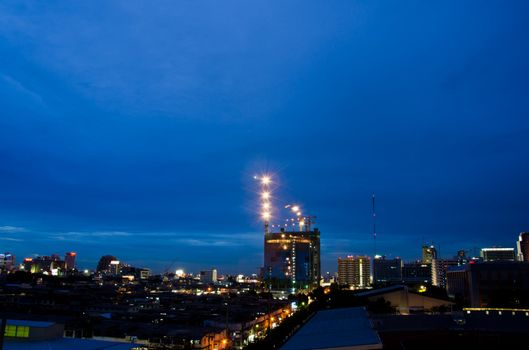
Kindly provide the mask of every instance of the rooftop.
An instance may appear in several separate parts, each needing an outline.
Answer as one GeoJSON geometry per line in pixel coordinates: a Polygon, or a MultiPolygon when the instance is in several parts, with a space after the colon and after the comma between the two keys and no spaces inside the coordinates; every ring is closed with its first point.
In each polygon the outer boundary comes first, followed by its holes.
{"type": "Polygon", "coordinates": [[[128,343],[111,342],[105,341],[86,339],[77,339],[64,338],[60,339],[47,341],[29,341],[7,340],[4,344],[4,350],[69,350],[73,349],[78,350],[92,350],[101,349],[124,350],[129,350],[135,346],[134,344],[128,343]]]}
{"type": "Polygon", "coordinates": [[[54,322],[33,321],[31,320],[18,320],[8,319],[7,321],[7,325],[16,326],[25,326],[39,328],[46,328],[51,326],[55,324],[54,322]]]}
{"type": "Polygon", "coordinates": [[[306,324],[296,333],[291,337],[281,349],[286,350],[330,349],[382,349],[382,344],[377,332],[372,329],[370,320],[365,309],[360,307],[335,309],[320,311],[306,324]]]}

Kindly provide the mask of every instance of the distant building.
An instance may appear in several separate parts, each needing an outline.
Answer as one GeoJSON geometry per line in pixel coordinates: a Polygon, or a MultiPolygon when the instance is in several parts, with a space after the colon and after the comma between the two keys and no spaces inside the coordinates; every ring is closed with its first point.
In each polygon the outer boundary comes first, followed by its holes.
{"type": "Polygon", "coordinates": [[[364,288],[370,285],[370,276],[371,264],[370,257],[366,256],[348,256],[345,258],[338,258],[338,280],[339,284],[345,285],[346,284],[355,288],[364,288]]]}
{"type": "Polygon", "coordinates": [[[529,264],[521,262],[509,261],[497,261],[493,262],[471,263],[460,266],[450,267],[447,272],[447,291],[450,297],[460,298],[472,307],[494,307],[525,308],[529,308],[529,264]]]}
{"type": "Polygon", "coordinates": [[[121,270],[121,264],[119,260],[111,260],[110,263],[110,265],[108,273],[112,275],[116,275],[120,274],[121,270]]]}
{"type": "Polygon", "coordinates": [[[56,253],[51,256],[44,256],[33,258],[25,258],[22,265],[24,270],[33,273],[40,273],[48,275],[52,275],[56,276],[61,275],[66,271],[65,267],[65,263],[56,253]]]}
{"type": "Polygon", "coordinates": [[[469,258],[466,255],[466,251],[462,249],[458,251],[456,257],[454,258],[458,261],[458,265],[463,265],[469,262],[469,258]]]}
{"type": "Polygon", "coordinates": [[[416,262],[411,263],[404,263],[402,270],[402,279],[404,283],[414,284],[417,283],[432,283],[432,272],[430,263],[416,262]]]}
{"type": "Polygon", "coordinates": [[[529,232],[524,232],[520,233],[519,238],[517,242],[518,258],[519,261],[529,262],[529,232]]]}
{"type": "Polygon", "coordinates": [[[481,256],[484,262],[497,261],[515,261],[515,252],[514,248],[499,248],[493,247],[495,248],[481,248],[481,256]]]}
{"type": "Polygon", "coordinates": [[[431,267],[432,281],[432,285],[444,288],[446,287],[446,274],[450,266],[459,266],[460,264],[458,259],[433,259],[432,262],[431,267]]]}
{"type": "Polygon", "coordinates": [[[429,264],[433,261],[432,260],[437,258],[437,252],[436,248],[432,245],[428,246],[429,245],[423,245],[422,248],[422,262],[425,263],[429,264]]]}
{"type": "Polygon", "coordinates": [[[132,276],[136,279],[148,279],[151,273],[150,269],[146,268],[139,268],[131,266],[125,265],[121,266],[120,267],[120,273],[123,275],[132,276]]]}
{"type": "Polygon", "coordinates": [[[402,283],[402,266],[403,264],[401,258],[388,259],[384,256],[376,255],[373,261],[373,282],[386,284],[387,283],[402,283]]]}
{"type": "Polygon", "coordinates": [[[216,269],[212,269],[210,270],[200,271],[200,280],[205,283],[213,283],[217,282],[217,271],[216,269]]]}
{"type": "Polygon", "coordinates": [[[3,254],[0,254],[0,271],[1,273],[8,272],[13,270],[15,266],[15,255],[12,254],[8,252],[7,252],[3,254]]]}
{"type": "Polygon", "coordinates": [[[320,249],[320,231],[316,228],[310,231],[301,231],[289,232],[282,229],[278,232],[271,232],[265,233],[263,277],[269,287],[278,289],[287,288],[305,288],[318,285],[321,276],[320,249]]]}
{"type": "Polygon", "coordinates": [[[98,263],[96,270],[98,272],[105,273],[109,273],[111,268],[111,261],[117,261],[117,258],[113,256],[110,255],[106,255],[101,257],[98,263]]]}
{"type": "Polygon", "coordinates": [[[74,270],[76,266],[75,264],[76,260],[76,253],[74,252],[67,252],[65,255],[65,260],[64,258],[65,264],[66,271],[67,270],[74,270]]]}

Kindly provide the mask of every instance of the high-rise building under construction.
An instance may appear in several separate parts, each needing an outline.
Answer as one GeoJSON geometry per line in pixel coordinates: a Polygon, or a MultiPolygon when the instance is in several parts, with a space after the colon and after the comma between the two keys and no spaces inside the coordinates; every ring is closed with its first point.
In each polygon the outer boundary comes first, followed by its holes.
{"type": "Polygon", "coordinates": [[[264,244],[264,279],[269,287],[274,289],[293,288],[309,288],[317,285],[321,276],[320,253],[320,231],[316,228],[311,230],[307,227],[306,231],[301,230],[293,232],[286,231],[282,228],[279,232],[266,232],[264,244]]]}
{"type": "Polygon", "coordinates": [[[270,225],[270,220],[273,216],[272,193],[274,182],[269,173],[253,177],[260,182],[261,188],[260,194],[261,214],[264,225],[264,254],[263,279],[269,289],[307,289],[318,285],[321,276],[320,249],[320,231],[316,228],[312,229],[311,226],[314,222],[314,216],[304,216],[299,205],[288,204],[284,207],[293,217],[289,218],[284,226],[280,225],[270,225]],[[279,228],[279,232],[270,231],[275,227],[279,228]],[[293,231],[288,231],[289,226],[293,231]]]}

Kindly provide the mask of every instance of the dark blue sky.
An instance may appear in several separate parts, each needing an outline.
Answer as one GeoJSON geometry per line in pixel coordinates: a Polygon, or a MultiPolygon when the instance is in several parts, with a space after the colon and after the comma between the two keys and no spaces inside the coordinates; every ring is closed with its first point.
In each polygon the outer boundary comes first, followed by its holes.
{"type": "Polygon", "coordinates": [[[411,259],[419,256],[422,241],[440,243],[442,256],[452,256],[456,250],[493,245],[513,246],[518,233],[529,228],[529,145],[529,1],[349,1],[164,1],[16,2],[0,3],[0,251],[12,251],[19,257],[77,250],[81,266],[93,267],[101,254],[113,254],[124,261],[158,270],[181,267],[193,271],[214,266],[222,272],[255,272],[262,263],[262,240],[253,175],[263,170],[274,172],[278,180],[275,205],[296,201],[318,218],[325,271],[336,271],[336,257],[348,254],[372,254],[370,193],[376,192],[378,204],[379,253],[411,259]]]}

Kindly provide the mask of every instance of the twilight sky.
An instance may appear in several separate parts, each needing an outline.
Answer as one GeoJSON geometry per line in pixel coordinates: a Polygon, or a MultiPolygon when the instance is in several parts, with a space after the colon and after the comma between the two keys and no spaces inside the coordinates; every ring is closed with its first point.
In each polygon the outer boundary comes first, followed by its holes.
{"type": "Polygon", "coordinates": [[[378,253],[410,259],[418,258],[422,241],[441,245],[441,255],[451,257],[457,249],[472,249],[487,246],[513,246],[519,232],[529,229],[529,1],[155,1],[102,1],[0,2],[0,251],[12,251],[19,260],[26,256],[77,251],[80,266],[94,268],[100,255],[113,254],[123,261],[161,271],[182,267],[191,272],[216,266],[220,273],[255,273],[262,263],[262,228],[257,215],[257,186],[251,176],[264,170],[276,174],[275,206],[299,202],[306,212],[316,216],[322,235],[323,271],[336,271],[336,257],[351,254],[372,254],[371,193],[377,193],[378,253]]]}

